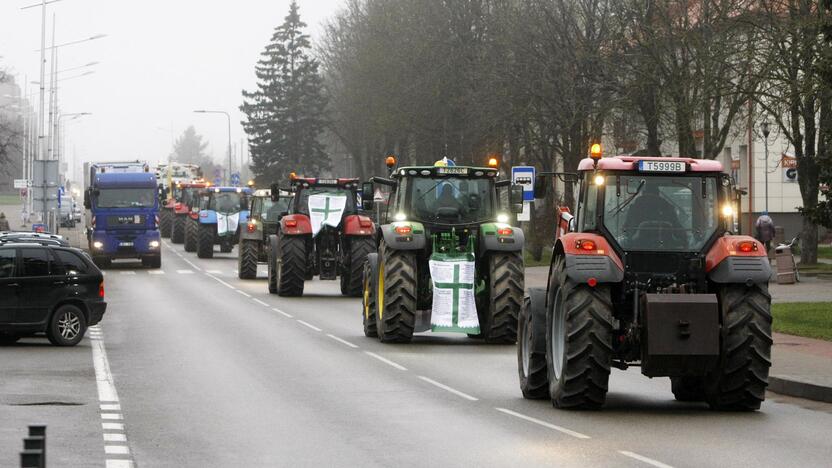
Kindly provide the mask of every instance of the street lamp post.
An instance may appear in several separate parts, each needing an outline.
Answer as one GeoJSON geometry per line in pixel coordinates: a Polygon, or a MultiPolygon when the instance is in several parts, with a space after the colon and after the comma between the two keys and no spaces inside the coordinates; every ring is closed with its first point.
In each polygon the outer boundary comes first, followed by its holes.
{"type": "Polygon", "coordinates": [[[768,144],[768,138],[770,134],[770,128],[768,120],[764,120],[761,124],[761,131],[764,137],[764,149],[765,153],[764,174],[765,196],[765,209],[767,213],[769,211],[768,200],[769,202],[768,181],[768,161],[769,157],[768,144]]]}
{"type": "Polygon", "coordinates": [[[232,166],[232,154],[231,147],[232,143],[231,136],[231,118],[229,113],[225,111],[217,110],[203,110],[195,110],[194,113],[206,113],[223,114],[227,117],[228,131],[228,145],[227,149],[228,153],[228,168],[225,180],[227,185],[230,185],[230,181],[232,166]]]}

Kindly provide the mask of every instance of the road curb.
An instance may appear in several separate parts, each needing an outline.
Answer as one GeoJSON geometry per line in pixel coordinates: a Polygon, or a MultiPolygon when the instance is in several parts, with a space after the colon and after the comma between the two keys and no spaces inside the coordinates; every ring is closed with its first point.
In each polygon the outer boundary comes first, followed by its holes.
{"type": "Polygon", "coordinates": [[[817,401],[832,403],[832,387],[825,386],[803,381],[794,377],[780,375],[782,376],[770,376],[768,390],[780,394],[812,400],[817,401]]]}

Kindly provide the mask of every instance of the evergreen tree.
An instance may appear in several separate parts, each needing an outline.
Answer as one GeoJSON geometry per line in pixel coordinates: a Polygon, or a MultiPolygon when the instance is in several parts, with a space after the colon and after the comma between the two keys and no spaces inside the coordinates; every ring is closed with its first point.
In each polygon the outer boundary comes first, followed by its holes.
{"type": "Polygon", "coordinates": [[[218,167],[214,162],[211,156],[205,152],[208,145],[208,141],[203,141],[203,136],[196,133],[194,126],[190,125],[181,136],[177,138],[173,145],[172,160],[181,163],[199,165],[205,178],[214,179],[215,171],[218,167]]]}
{"type": "Polygon", "coordinates": [[[252,162],[251,168],[260,182],[272,182],[284,179],[291,172],[313,176],[330,167],[330,163],[319,137],[324,130],[326,105],[318,61],[311,56],[309,36],[303,33],[306,24],[301,21],[297,3],[293,1],[283,24],[276,28],[270,42],[265,48],[255,69],[258,80],[256,92],[243,91],[244,102],[240,109],[246,114],[246,120],[242,122],[249,139],[252,162]]]}

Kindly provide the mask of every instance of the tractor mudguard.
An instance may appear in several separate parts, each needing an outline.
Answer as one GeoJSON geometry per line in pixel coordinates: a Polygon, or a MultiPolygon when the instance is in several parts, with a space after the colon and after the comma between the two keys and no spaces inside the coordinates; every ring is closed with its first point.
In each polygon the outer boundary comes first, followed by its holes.
{"type": "Polygon", "coordinates": [[[289,214],[282,217],[280,221],[280,231],[286,235],[311,235],[312,231],[311,222],[308,216],[301,214],[289,214]]]}
{"type": "Polygon", "coordinates": [[[604,237],[596,234],[588,233],[567,233],[557,239],[554,249],[555,254],[562,253],[565,259],[566,276],[577,283],[587,282],[590,278],[594,278],[598,283],[613,283],[622,282],[624,275],[623,264],[604,237]],[[590,241],[594,243],[594,249],[586,250],[588,243],[583,241],[590,241]]]}
{"type": "Polygon", "coordinates": [[[217,216],[215,211],[211,210],[200,210],[199,213],[198,220],[200,224],[217,224],[217,216]]]}
{"type": "Polygon", "coordinates": [[[519,227],[515,227],[500,223],[485,223],[481,225],[480,233],[480,253],[491,251],[520,251],[524,248],[525,239],[523,230],[519,227]]]}
{"type": "Polygon", "coordinates": [[[706,271],[710,280],[716,283],[768,283],[772,274],[772,270],[763,244],[749,236],[737,235],[728,235],[718,239],[707,253],[706,258],[706,271]],[[740,244],[753,246],[748,251],[744,251],[740,248],[740,244]]]}
{"type": "Polygon", "coordinates": [[[427,244],[426,232],[422,223],[407,221],[380,226],[381,233],[388,248],[395,250],[417,250],[424,249],[427,244]],[[401,232],[396,231],[397,227],[401,232]],[[407,230],[408,226],[411,229],[407,230]]]}
{"type": "Polygon", "coordinates": [[[358,215],[349,215],[344,217],[343,224],[343,232],[345,235],[358,236],[372,236],[375,232],[375,227],[372,219],[366,216],[358,215]]]}

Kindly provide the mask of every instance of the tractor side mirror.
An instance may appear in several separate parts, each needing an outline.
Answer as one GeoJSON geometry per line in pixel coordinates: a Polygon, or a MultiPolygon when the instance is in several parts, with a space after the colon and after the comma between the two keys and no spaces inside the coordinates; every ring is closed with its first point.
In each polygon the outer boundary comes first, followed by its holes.
{"type": "Polygon", "coordinates": [[[512,213],[520,213],[523,211],[524,197],[524,191],[522,185],[515,184],[510,187],[509,200],[510,205],[510,209],[512,213]]]}
{"type": "Polygon", "coordinates": [[[537,175],[535,179],[534,186],[533,185],[534,196],[536,199],[540,199],[545,198],[548,190],[548,186],[546,177],[542,175],[537,175]]]}
{"type": "Polygon", "coordinates": [[[366,182],[362,184],[361,193],[360,191],[362,208],[363,209],[368,211],[373,209],[374,201],[374,187],[372,182],[366,182]]]}
{"type": "Polygon", "coordinates": [[[277,202],[279,200],[280,196],[280,189],[278,184],[271,184],[270,189],[270,195],[271,199],[273,202],[277,202]]]}

